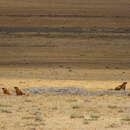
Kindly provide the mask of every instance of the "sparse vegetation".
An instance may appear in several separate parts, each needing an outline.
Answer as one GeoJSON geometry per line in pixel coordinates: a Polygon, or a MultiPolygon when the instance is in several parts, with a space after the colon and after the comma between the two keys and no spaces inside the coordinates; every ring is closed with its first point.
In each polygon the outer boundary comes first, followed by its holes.
{"type": "MultiPolygon", "coordinates": [[[[14,123],[21,122],[22,126],[18,123],[20,128],[37,128],[35,129],[41,128],[41,129],[45,128],[49,129],[53,123],[53,125],[56,129],[58,124],[61,124],[57,127],[61,128],[67,128],[69,124],[71,124],[70,128],[77,128],[76,126],[87,129],[89,127],[90,129],[92,124],[94,129],[95,128],[100,129],[103,123],[105,124],[104,129],[111,128],[120,130],[120,125],[122,129],[124,127],[117,123],[113,123],[109,124],[110,122],[108,124],[108,117],[112,119],[109,119],[114,122],[118,121],[125,124],[130,122],[130,118],[124,116],[128,111],[123,112],[120,110],[125,110],[121,107],[118,107],[123,105],[124,100],[128,106],[129,104],[129,97],[123,98],[120,97],[121,103],[118,99],[119,97],[115,96],[106,96],[103,98],[99,96],[95,96],[94,98],[90,96],[85,97],[73,95],[69,96],[69,95],[58,96],[54,95],[54,96],[50,95],[46,96],[47,95],[38,95],[36,96],[30,96],[27,98],[15,98],[15,96],[10,99],[10,97],[7,97],[6,100],[2,97],[0,105],[1,104],[0,110],[1,116],[1,117],[5,116],[6,117],[10,116],[8,120],[12,119],[14,123]],[[111,104],[107,105],[105,101],[111,100],[112,99],[111,104]],[[116,105],[112,105],[118,100],[118,106],[116,105]],[[115,119],[115,114],[113,110],[116,110],[117,109],[116,117],[115,119]],[[10,101],[10,104],[8,104],[7,105],[5,100],[10,101]],[[98,102],[100,98],[100,102],[96,106],[97,100],[98,102]],[[96,126],[97,122],[100,125],[96,126]],[[87,97],[87,102],[85,101],[86,99],[87,97]],[[11,108],[10,105],[11,104],[12,104],[11,108]],[[29,99],[29,104],[28,102],[29,99]]],[[[1,121],[3,120],[2,124],[3,124],[4,127],[4,120],[6,123],[6,118],[3,118],[1,121]]],[[[0,126],[1,129],[3,127],[1,126],[0,126]]]]}
{"type": "Polygon", "coordinates": [[[12,105],[0,104],[0,107],[12,107],[12,105]]]}
{"type": "Polygon", "coordinates": [[[98,115],[92,115],[90,116],[92,120],[96,120],[101,117],[98,115]]]}
{"type": "Polygon", "coordinates": [[[70,72],[72,72],[72,69],[67,70],[70,72]]]}
{"type": "Polygon", "coordinates": [[[83,124],[88,125],[89,123],[88,119],[84,119],[83,122],[83,124]]]}
{"type": "Polygon", "coordinates": [[[65,101],[72,103],[70,102],[77,102],[79,100],[75,99],[69,99],[65,101]]]}
{"type": "Polygon", "coordinates": [[[0,112],[5,113],[12,113],[12,111],[4,109],[0,109],[0,112]]]}
{"type": "Polygon", "coordinates": [[[74,109],[79,109],[81,107],[79,105],[75,105],[71,107],[74,109]]]}
{"type": "Polygon", "coordinates": [[[97,121],[100,117],[99,115],[90,115],[89,117],[84,119],[84,123],[85,122],[97,121]]]}
{"type": "MultiPolygon", "coordinates": [[[[93,91],[110,89],[115,87],[122,81],[126,80],[128,83],[128,90],[129,92],[130,72],[130,0],[58,0],[0,0],[0,88],[5,87],[10,89],[13,95],[7,96],[0,91],[0,130],[107,130],[130,130],[130,95],[122,97],[122,95],[118,96],[113,93],[109,95],[111,89],[108,94],[102,94],[102,92],[95,96],[91,95],[87,96],[78,94],[76,95],[71,94],[63,95],[58,91],[56,92],[60,95],[47,95],[41,94],[41,89],[37,94],[37,89],[32,95],[24,96],[15,96],[16,92],[12,90],[14,86],[18,86],[22,90],[25,88],[48,86],[67,87],[72,86],[82,88],[87,90],[87,94],[89,89],[93,91]]],[[[59,91],[66,92],[62,89],[59,91]]],[[[77,92],[81,92],[78,89],[77,92]]]]}
{"type": "Polygon", "coordinates": [[[118,110],[119,113],[123,113],[125,111],[121,110],[118,110]]]}
{"type": "Polygon", "coordinates": [[[25,102],[31,102],[33,101],[29,99],[25,99],[25,102]]]}
{"type": "Polygon", "coordinates": [[[108,108],[113,109],[117,109],[119,107],[115,105],[108,105],[108,108]]]}
{"type": "Polygon", "coordinates": [[[84,118],[84,115],[80,113],[75,113],[71,114],[70,118],[72,119],[77,118],[84,118]]]}
{"type": "Polygon", "coordinates": [[[115,123],[113,123],[109,125],[105,128],[114,128],[119,127],[119,125],[115,123]]]}
{"type": "Polygon", "coordinates": [[[120,120],[126,121],[129,121],[130,123],[130,117],[126,116],[128,117],[126,117],[120,120]]]}
{"type": "Polygon", "coordinates": [[[52,107],[52,110],[58,110],[58,107],[52,107]]]}
{"type": "Polygon", "coordinates": [[[22,119],[28,119],[26,120],[31,119],[35,119],[35,117],[31,116],[27,116],[29,117],[22,117],[22,119]]]}
{"type": "Polygon", "coordinates": [[[43,114],[39,111],[37,111],[32,114],[34,115],[39,115],[43,114]]]}
{"type": "Polygon", "coordinates": [[[36,116],[35,118],[35,122],[36,121],[40,122],[44,120],[39,116],[36,116]]]}

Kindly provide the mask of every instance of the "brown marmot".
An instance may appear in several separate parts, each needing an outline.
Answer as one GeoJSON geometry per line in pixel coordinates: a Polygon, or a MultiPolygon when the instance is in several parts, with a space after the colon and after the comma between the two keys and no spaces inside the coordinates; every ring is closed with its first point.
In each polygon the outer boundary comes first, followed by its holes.
{"type": "Polygon", "coordinates": [[[127,82],[123,82],[123,83],[115,88],[115,90],[125,90],[126,88],[126,86],[127,82]]]}
{"type": "Polygon", "coordinates": [[[15,91],[16,91],[16,95],[27,95],[25,93],[21,91],[18,87],[14,87],[15,91]]]}
{"type": "Polygon", "coordinates": [[[11,95],[11,94],[7,88],[2,88],[4,94],[11,95]]]}

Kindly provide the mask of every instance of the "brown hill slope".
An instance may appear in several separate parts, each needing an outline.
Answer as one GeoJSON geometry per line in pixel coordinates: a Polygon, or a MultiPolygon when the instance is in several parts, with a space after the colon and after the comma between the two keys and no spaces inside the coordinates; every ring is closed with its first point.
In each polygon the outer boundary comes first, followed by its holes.
{"type": "Polygon", "coordinates": [[[64,1],[58,0],[53,1],[41,0],[33,0],[29,1],[25,0],[21,1],[17,0],[1,0],[0,3],[0,64],[15,63],[33,63],[56,62],[78,62],[95,63],[93,64],[102,63],[118,63],[129,64],[130,54],[129,48],[130,48],[129,41],[130,43],[130,18],[129,14],[130,10],[130,2],[127,0],[118,1],[94,0],[90,1],[82,0],[69,1],[71,0],[64,1]]]}
{"type": "Polygon", "coordinates": [[[84,0],[43,0],[22,0],[24,1],[16,0],[1,0],[0,3],[0,14],[3,15],[76,15],[95,16],[130,16],[129,11],[130,13],[130,1],[128,0],[120,0],[122,1],[116,0],[97,0],[90,0],[92,1],[84,0]]]}

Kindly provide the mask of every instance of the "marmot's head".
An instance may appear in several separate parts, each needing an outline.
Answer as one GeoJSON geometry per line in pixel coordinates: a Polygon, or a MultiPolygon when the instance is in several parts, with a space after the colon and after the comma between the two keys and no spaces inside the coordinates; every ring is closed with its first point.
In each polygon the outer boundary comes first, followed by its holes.
{"type": "Polygon", "coordinates": [[[123,82],[124,85],[128,84],[126,83],[128,82],[123,82]]]}
{"type": "Polygon", "coordinates": [[[18,87],[14,87],[14,89],[18,89],[18,87]]]}

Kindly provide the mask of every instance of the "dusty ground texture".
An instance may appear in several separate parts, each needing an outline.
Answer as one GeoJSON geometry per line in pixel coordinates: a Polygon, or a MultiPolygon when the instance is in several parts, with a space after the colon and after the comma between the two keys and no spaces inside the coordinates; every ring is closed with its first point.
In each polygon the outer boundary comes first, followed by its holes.
{"type": "MultiPolygon", "coordinates": [[[[0,0],[0,88],[7,87],[13,94],[14,92],[13,87],[26,88],[31,88],[37,86],[66,87],[64,86],[75,87],[77,86],[83,89],[91,91],[99,90],[104,90],[113,88],[125,81],[129,82],[126,89],[130,89],[129,83],[130,81],[130,43],[130,0],[106,0],[93,0],[89,1],[83,0],[50,0],[22,0],[0,0]]],[[[96,130],[130,130],[130,96],[113,95],[88,96],[68,95],[51,95],[43,94],[24,96],[9,96],[3,95],[2,90],[0,90],[0,130],[81,130],[96,130]]]]}
{"type": "Polygon", "coordinates": [[[93,68],[93,65],[84,64],[78,63],[80,64],[53,64],[47,63],[49,64],[44,64],[39,66],[37,65],[31,65],[33,66],[27,65],[16,65],[0,66],[0,86],[3,87],[12,88],[15,86],[17,86],[21,88],[26,88],[38,86],[40,87],[45,86],[51,86],[53,87],[58,86],[63,87],[67,86],[71,87],[75,87],[75,86],[87,89],[110,89],[115,87],[125,81],[127,81],[128,82],[127,89],[129,89],[130,75],[130,70],[128,69],[121,69],[119,68],[123,66],[121,65],[112,65],[107,68],[107,66],[95,66],[98,68],[93,68]]]}
{"type": "MultiPolygon", "coordinates": [[[[130,129],[130,119],[129,115],[130,109],[130,97],[121,95],[105,95],[101,94],[98,96],[83,96],[75,95],[67,94],[69,95],[35,94],[31,93],[29,96],[17,96],[13,95],[9,96],[7,95],[3,95],[2,90],[0,92],[0,130],[44,130],[77,130],[81,129],[84,130],[88,129],[93,130],[114,130],[126,130],[130,129]]],[[[66,87],[64,86],[72,87],[77,86],[89,91],[95,91],[96,89],[105,90],[112,88],[120,84],[124,81],[128,81],[127,89],[129,90],[129,75],[130,73],[128,69],[111,69],[107,68],[101,69],[100,67],[95,70],[91,65],[90,69],[78,67],[71,65],[71,72],[67,64],[62,64],[63,68],[57,67],[60,65],[58,64],[49,67],[29,66],[21,66],[17,65],[3,66],[0,67],[0,76],[1,74],[0,82],[0,86],[8,88],[13,94],[14,92],[13,86],[16,86],[20,88],[31,88],[36,86],[40,86],[42,87],[46,86],[59,87],[66,87]]]]}
{"type": "Polygon", "coordinates": [[[81,129],[84,130],[88,129],[93,130],[107,130],[105,129],[112,130],[126,130],[130,129],[130,118],[129,114],[130,110],[130,97],[126,96],[91,96],[87,97],[83,96],[74,96],[70,95],[64,96],[40,95],[20,96],[9,96],[1,95],[0,104],[0,129],[3,130],[44,130],[42,129],[51,130],[77,130],[81,129]]]}

